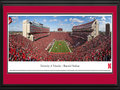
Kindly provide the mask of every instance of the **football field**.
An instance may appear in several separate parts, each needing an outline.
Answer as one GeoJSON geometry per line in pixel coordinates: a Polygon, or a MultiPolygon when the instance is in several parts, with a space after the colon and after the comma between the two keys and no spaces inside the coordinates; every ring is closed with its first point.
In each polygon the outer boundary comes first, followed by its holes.
{"type": "Polygon", "coordinates": [[[66,43],[65,41],[59,40],[60,41],[55,41],[53,45],[50,49],[49,52],[61,53],[70,52],[71,52],[71,51],[69,47],[66,43]]]}

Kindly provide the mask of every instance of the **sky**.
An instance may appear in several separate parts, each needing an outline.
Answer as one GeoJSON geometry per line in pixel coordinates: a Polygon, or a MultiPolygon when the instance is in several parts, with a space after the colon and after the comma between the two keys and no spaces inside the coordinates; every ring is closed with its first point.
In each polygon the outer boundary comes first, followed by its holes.
{"type": "Polygon", "coordinates": [[[50,28],[50,31],[57,31],[58,28],[63,28],[63,31],[72,31],[72,27],[77,25],[81,25],[82,24],[87,23],[94,20],[95,19],[97,19],[99,23],[99,31],[105,31],[105,25],[106,23],[110,23],[110,31],[112,31],[112,15],[101,15],[103,14],[97,15],[79,15],[81,14],[77,15],[71,15],[67,14],[69,15],[9,15],[7,16],[12,18],[12,23],[8,24],[9,26],[9,31],[22,31],[22,26],[23,20],[27,20],[26,19],[30,21],[34,21],[40,23],[44,24],[42,25],[50,28]]]}

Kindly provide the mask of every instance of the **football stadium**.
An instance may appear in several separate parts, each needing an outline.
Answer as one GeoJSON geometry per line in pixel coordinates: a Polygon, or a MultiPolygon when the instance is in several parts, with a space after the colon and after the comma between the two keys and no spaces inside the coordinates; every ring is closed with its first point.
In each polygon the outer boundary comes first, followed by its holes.
{"type": "MultiPolygon", "coordinates": [[[[57,31],[52,31],[51,32],[50,27],[46,27],[42,24],[40,23],[27,20],[24,20],[22,24],[23,25],[23,29],[22,32],[14,32],[10,33],[9,31],[9,61],[111,61],[111,38],[110,25],[108,22],[105,26],[105,32],[100,32],[98,26],[99,28],[99,23],[97,19],[94,19],[94,20],[83,24],[74,26],[71,28],[71,32],[65,32],[63,28],[60,27],[59,26],[57,31]]],[[[9,16],[9,25],[12,21],[10,17],[9,16]]]]}

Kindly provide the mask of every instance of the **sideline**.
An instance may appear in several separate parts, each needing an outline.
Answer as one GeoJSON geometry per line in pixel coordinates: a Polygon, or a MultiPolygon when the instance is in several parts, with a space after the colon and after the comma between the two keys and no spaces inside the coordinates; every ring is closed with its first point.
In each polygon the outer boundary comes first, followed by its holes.
{"type": "MultiPolygon", "coordinates": [[[[49,52],[50,53],[55,43],[54,41],[54,43],[50,49],[49,52]]],[[[55,41],[56,41],[56,40],[55,39],[55,41]]]]}
{"type": "Polygon", "coordinates": [[[71,52],[72,52],[69,47],[66,41],[64,42],[66,43],[68,48],[71,54],[71,52]]]}

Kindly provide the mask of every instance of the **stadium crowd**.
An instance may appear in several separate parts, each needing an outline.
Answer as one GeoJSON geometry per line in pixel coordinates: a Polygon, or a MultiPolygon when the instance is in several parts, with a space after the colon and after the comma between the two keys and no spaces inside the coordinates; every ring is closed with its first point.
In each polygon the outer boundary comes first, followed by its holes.
{"type": "MultiPolygon", "coordinates": [[[[33,42],[29,40],[21,35],[18,34],[14,35],[9,34],[9,61],[110,61],[111,59],[111,38],[112,37],[101,34],[92,40],[90,41],[85,41],[80,39],[76,37],[70,36],[70,33],[66,32],[51,32],[48,36],[37,40],[33,42]],[[49,54],[48,50],[45,50],[45,49],[54,39],[57,40],[65,40],[70,46],[74,46],[73,49],[73,51],[68,53],[54,53],[50,52],[49,54]]],[[[82,37],[84,37],[83,35],[82,37]]]]}
{"type": "Polygon", "coordinates": [[[36,40],[49,35],[49,33],[45,33],[41,34],[33,34],[34,40],[36,40]]]}

